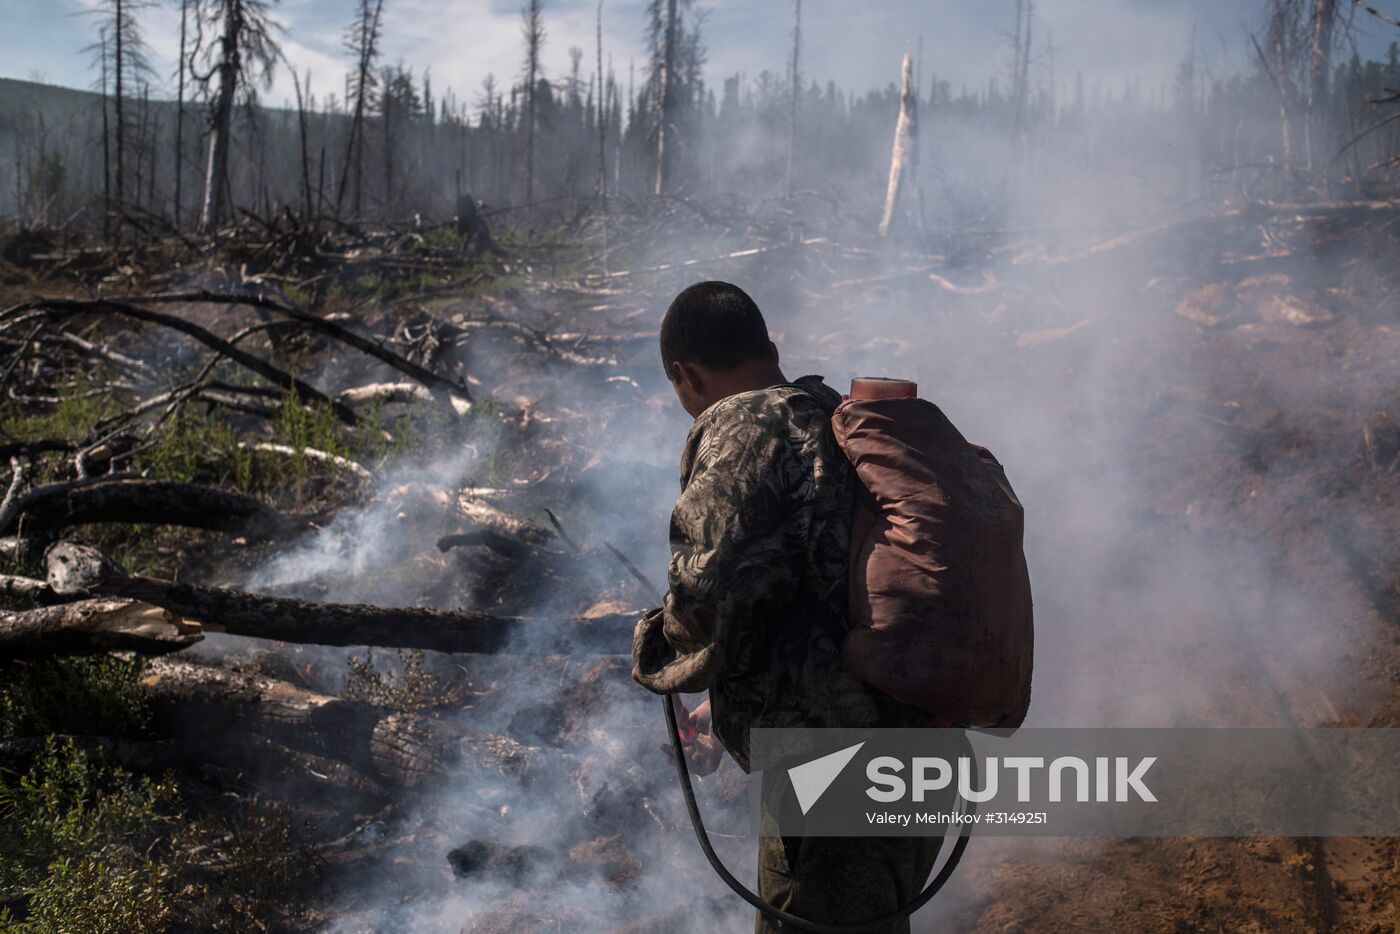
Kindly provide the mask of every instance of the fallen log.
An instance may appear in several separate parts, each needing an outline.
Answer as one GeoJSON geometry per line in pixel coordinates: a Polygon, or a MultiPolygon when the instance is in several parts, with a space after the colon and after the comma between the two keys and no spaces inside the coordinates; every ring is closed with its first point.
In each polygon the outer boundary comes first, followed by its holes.
{"type": "Polygon", "coordinates": [[[483,329],[497,329],[519,335],[536,350],[565,362],[581,366],[617,366],[616,357],[591,356],[561,347],[544,331],[514,320],[497,318],[463,320],[452,327],[460,334],[456,341],[459,345],[475,331],[483,329]]]}
{"type": "Polygon", "coordinates": [[[328,337],[346,344],[382,362],[422,384],[448,400],[455,408],[457,399],[470,405],[472,396],[464,382],[450,380],[390,351],[381,344],[357,334],[333,321],[315,314],[286,304],[261,294],[215,293],[205,289],[193,292],[169,293],[146,296],[130,296],[126,301],[152,303],[190,302],[245,305],[284,315],[328,337]]]}
{"type": "Polygon", "coordinates": [[[148,655],[161,654],[184,648],[202,639],[201,628],[160,607],[132,599],[100,598],[83,600],[25,611],[0,613],[0,659],[28,659],[60,655],[95,654],[116,650],[133,651],[148,655]]]}
{"type": "Polygon", "coordinates": [[[46,556],[48,582],[56,593],[122,596],[158,605],[182,616],[200,620],[207,631],[307,644],[414,648],[449,653],[565,654],[570,652],[616,654],[630,644],[633,619],[625,613],[568,621],[554,627],[547,621],[495,615],[477,611],[453,611],[314,602],[131,576],[94,547],[62,541],[50,548],[46,556]],[[531,640],[532,629],[540,638],[531,640]]]}
{"type": "Polygon", "coordinates": [[[158,729],[210,742],[210,723],[227,724],[249,730],[287,747],[342,762],[398,785],[416,785],[443,774],[449,767],[498,771],[509,775],[523,775],[531,765],[532,750],[502,736],[484,733],[426,715],[388,712],[383,708],[312,692],[269,678],[171,659],[154,660],[142,679],[158,729]]]}
{"type": "Polygon", "coordinates": [[[138,359],[128,356],[103,345],[94,344],[68,331],[61,331],[59,335],[60,340],[77,348],[85,354],[99,357],[139,377],[150,378],[154,376],[150,365],[138,359]]]}
{"type": "Polygon", "coordinates": [[[450,534],[439,538],[436,545],[439,551],[445,553],[454,548],[479,546],[487,548],[507,558],[520,558],[530,555],[538,550],[536,545],[523,541],[517,537],[504,534],[493,528],[482,528],[460,533],[450,534]]]}
{"type": "Polygon", "coordinates": [[[42,536],[70,526],[106,522],[174,525],[259,536],[293,532],[302,526],[253,497],[200,485],[171,481],[103,477],[39,485],[19,496],[0,517],[0,535],[13,534],[22,528],[26,535],[42,536]]]}
{"type": "Polygon", "coordinates": [[[372,474],[368,469],[353,460],[322,450],[308,447],[296,448],[290,446],[266,442],[253,443],[239,442],[239,448],[267,453],[273,453],[294,458],[298,456],[335,466],[352,474],[362,481],[372,481],[372,474]]]}
{"type": "Polygon", "coordinates": [[[26,599],[45,605],[54,603],[67,602],[65,598],[53,592],[45,581],[15,575],[0,575],[0,597],[15,599],[26,599]]]}
{"type": "MultiPolygon", "coordinates": [[[[336,395],[337,400],[348,405],[366,404],[375,402],[396,403],[419,401],[432,401],[433,393],[426,387],[416,383],[402,382],[387,382],[366,385],[347,389],[336,395]]],[[[464,399],[453,397],[450,404],[457,415],[465,415],[470,411],[471,403],[464,399]]]]}
{"type": "Polygon", "coordinates": [[[600,273],[586,273],[581,279],[593,280],[600,279],[607,280],[643,274],[668,271],[752,257],[777,251],[790,250],[794,247],[818,245],[829,243],[828,238],[821,237],[811,238],[804,237],[791,242],[744,249],[710,257],[694,258],[634,269],[600,273]]]}
{"type": "Polygon", "coordinates": [[[107,311],[137,320],[161,325],[184,333],[287,391],[295,392],[302,401],[315,401],[329,404],[339,419],[352,427],[360,423],[353,410],[329,398],[308,384],[262,359],[239,348],[202,327],[179,317],[139,307],[128,303],[104,299],[91,301],[64,299],[34,299],[9,308],[0,313],[0,323],[34,310],[72,314],[107,311]]]}
{"type": "Polygon", "coordinates": [[[517,516],[481,500],[478,492],[474,488],[460,492],[456,497],[457,512],[464,518],[484,529],[491,529],[507,537],[511,537],[533,546],[541,546],[548,542],[553,536],[550,530],[529,519],[517,516]]]}
{"type": "Polygon", "coordinates": [[[39,539],[15,536],[0,537],[0,559],[17,564],[27,561],[32,557],[40,557],[48,543],[39,539]]]}

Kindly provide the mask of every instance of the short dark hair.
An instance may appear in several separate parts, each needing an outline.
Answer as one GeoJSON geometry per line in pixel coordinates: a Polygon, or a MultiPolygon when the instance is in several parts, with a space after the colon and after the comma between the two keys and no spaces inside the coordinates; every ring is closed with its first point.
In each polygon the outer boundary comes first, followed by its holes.
{"type": "Polygon", "coordinates": [[[751,297],[737,286],[722,281],[703,281],[690,286],[678,294],[665,313],[660,329],[660,347],[663,365],[671,379],[671,363],[678,361],[698,364],[717,369],[728,369],[743,363],[768,358],[771,343],[763,316],[751,297]]]}

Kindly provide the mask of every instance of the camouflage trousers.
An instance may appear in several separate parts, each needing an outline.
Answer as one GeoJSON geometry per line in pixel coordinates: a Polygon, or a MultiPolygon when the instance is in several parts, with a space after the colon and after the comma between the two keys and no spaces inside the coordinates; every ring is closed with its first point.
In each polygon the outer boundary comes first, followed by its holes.
{"type": "MultiPolygon", "coordinates": [[[[841,838],[837,837],[760,837],[758,867],[758,893],[768,904],[816,922],[859,922],[889,913],[909,903],[923,889],[935,863],[942,837],[841,838]]],[[[796,929],[778,923],[759,912],[755,927],[756,934],[796,934],[796,929]]],[[[908,934],[911,925],[907,919],[879,930],[876,934],[908,934]]]]}

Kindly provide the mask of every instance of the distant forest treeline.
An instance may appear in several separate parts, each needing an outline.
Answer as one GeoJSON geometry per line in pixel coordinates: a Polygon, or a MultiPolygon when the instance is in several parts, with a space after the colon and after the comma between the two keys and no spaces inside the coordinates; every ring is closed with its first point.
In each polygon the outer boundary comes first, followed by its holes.
{"type": "MultiPolygon", "coordinates": [[[[706,82],[703,18],[684,0],[653,0],[646,9],[650,60],[620,80],[601,49],[571,49],[569,74],[545,76],[538,66],[548,18],[540,0],[527,0],[522,15],[522,75],[504,86],[489,76],[474,100],[434,91],[428,72],[378,60],[383,0],[362,0],[345,35],[350,67],[343,95],[312,93],[308,75],[296,77],[295,109],[267,109],[258,100],[259,79],[285,64],[276,49],[265,0],[181,0],[187,21],[179,102],[151,99],[137,9],[109,0],[95,48],[98,91],[82,92],[0,80],[0,179],[0,213],[30,225],[129,229],[213,226],[244,211],[262,217],[281,212],[355,219],[450,216],[460,192],[493,207],[531,207],[539,215],[564,216],[587,198],[731,195],[751,201],[813,193],[839,210],[875,213],[885,181],[901,90],[894,84],[862,94],[807,79],[801,65],[800,3],[795,6],[793,52],[784,67],[706,82]]],[[[1240,74],[1206,76],[1191,41],[1172,84],[1111,87],[1053,73],[1047,46],[1035,45],[1033,2],[1018,0],[1006,74],[973,89],[919,61],[916,92],[922,155],[915,168],[922,222],[947,227],[1062,221],[1068,208],[1086,223],[1120,222],[1149,212],[1248,191],[1362,195],[1366,186],[1393,181],[1400,130],[1394,106],[1400,84],[1400,46],[1392,44],[1384,61],[1334,60],[1343,30],[1336,4],[1275,0],[1252,43],[1256,59],[1240,74]]]]}

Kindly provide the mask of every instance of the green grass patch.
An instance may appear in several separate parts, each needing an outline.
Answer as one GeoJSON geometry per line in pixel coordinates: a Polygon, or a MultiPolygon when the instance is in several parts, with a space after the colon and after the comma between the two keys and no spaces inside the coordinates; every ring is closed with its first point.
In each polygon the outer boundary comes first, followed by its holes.
{"type": "Polygon", "coordinates": [[[245,491],[251,490],[254,482],[252,451],[240,446],[239,433],[211,407],[203,405],[189,405],[182,409],[167,432],[157,444],[139,455],[139,465],[155,478],[185,482],[208,482],[245,491]]]}
{"type": "Polygon", "coordinates": [[[53,438],[74,439],[86,437],[99,421],[117,411],[117,405],[110,393],[91,393],[100,386],[103,376],[96,374],[89,379],[83,380],[77,387],[65,390],[57,403],[37,411],[28,410],[22,403],[7,399],[0,406],[0,426],[6,434],[21,442],[53,438]]]}

